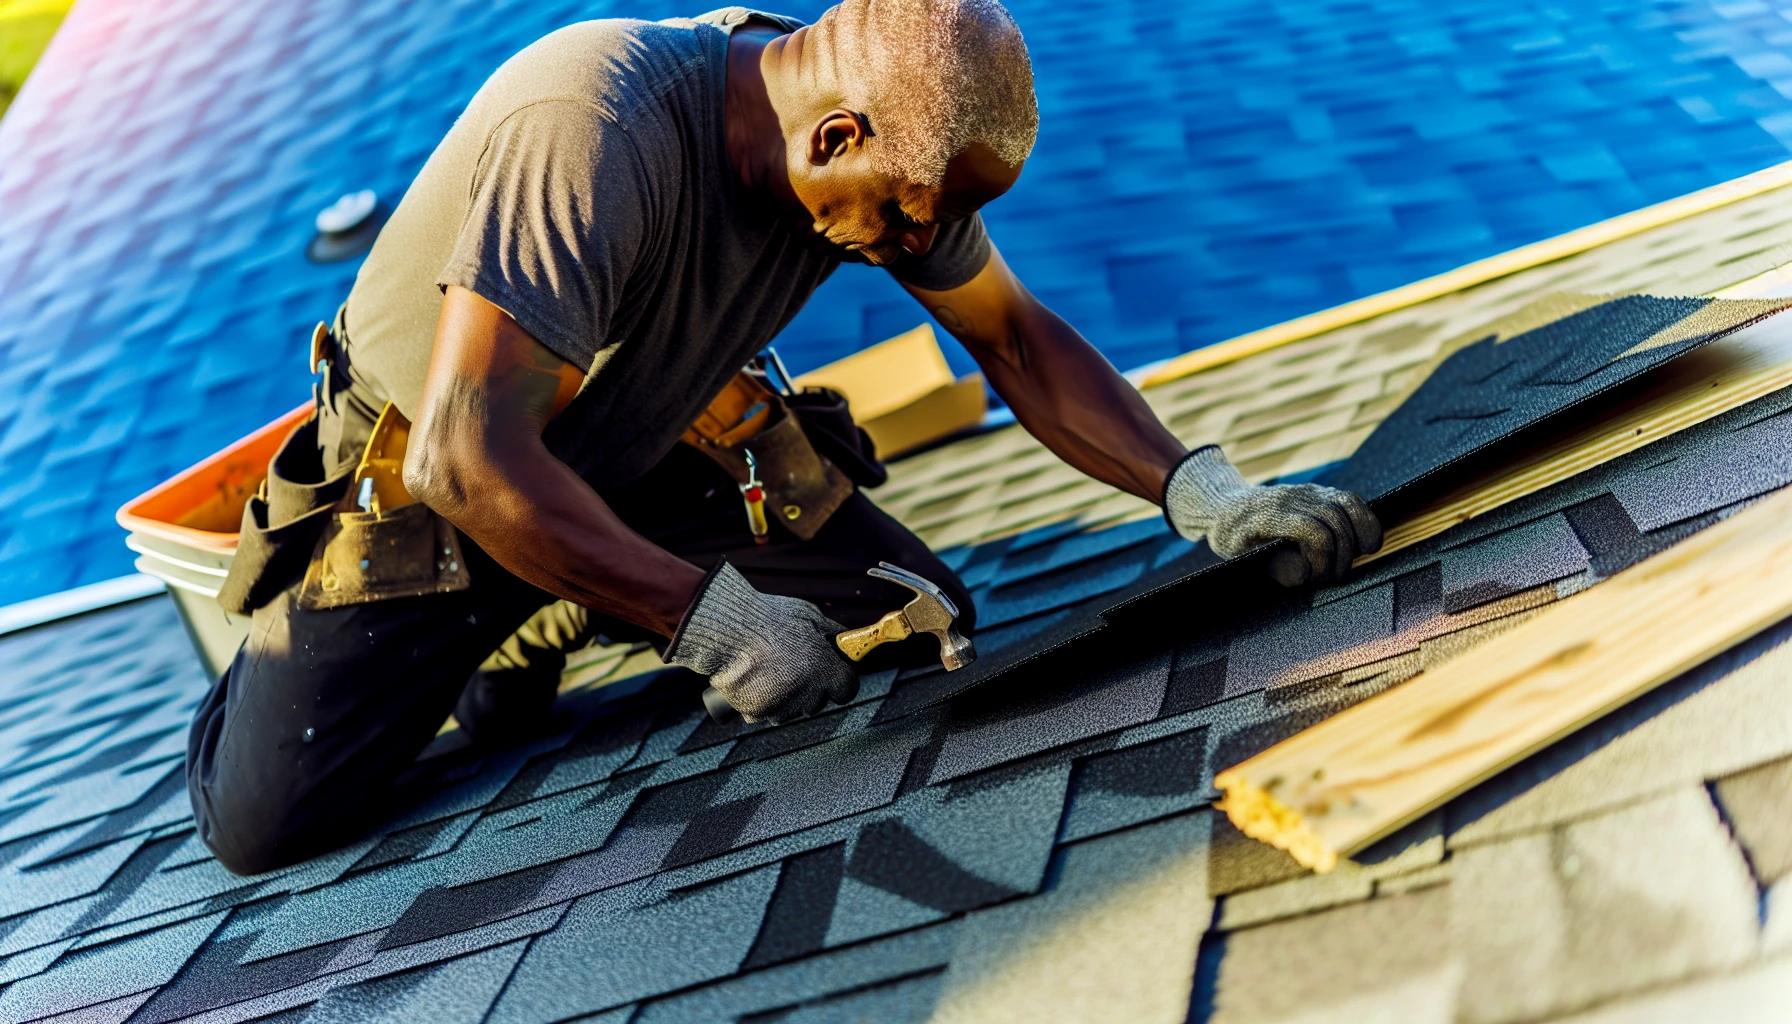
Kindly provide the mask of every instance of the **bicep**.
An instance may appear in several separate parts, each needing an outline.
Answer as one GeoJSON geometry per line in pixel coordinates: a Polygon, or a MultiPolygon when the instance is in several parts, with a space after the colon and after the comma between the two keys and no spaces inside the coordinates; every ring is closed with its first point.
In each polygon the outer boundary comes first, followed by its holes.
{"type": "Polygon", "coordinates": [[[548,349],[502,309],[469,289],[450,285],[445,293],[419,416],[420,423],[440,422],[444,426],[472,417],[483,420],[485,428],[539,434],[546,424],[569,404],[583,381],[585,371],[548,349]]]}

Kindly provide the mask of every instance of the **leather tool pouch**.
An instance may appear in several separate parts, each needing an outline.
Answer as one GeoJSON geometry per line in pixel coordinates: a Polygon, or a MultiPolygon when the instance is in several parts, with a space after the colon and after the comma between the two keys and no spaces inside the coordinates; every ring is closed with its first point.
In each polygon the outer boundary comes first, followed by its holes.
{"type": "Polygon", "coordinates": [[[735,376],[680,440],[704,453],[742,484],[750,479],[744,451],[752,451],[765,492],[768,515],[802,540],[810,540],[854,490],[853,481],[820,453],[782,397],[765,385],[756,375],[743,372],[735,376]]]}
{"type": "Polygon", "coordinates": [[[784,397],[784,401],[819,454],[840,469],[859,487],[878,487],[888,480],[888,470],[876,456],[874,444],[870,437],[853,419],[845,397],[830,388],[808,387],[795,394],[784,397]]]}
{"type": "Polygon", "coordinates": [[[245,504],[237,549],[217,600],[226,611],[243,616],[252,613],[301,576],[323,530],[349,485],[353,474],[347,470],[325,479],[318,444],[318,420],[315,415],[290,433],[270,461],[268,474],[259,492],[245,504]]]}
{"type": "Polygon", "coordinates": [[[380,415],[359,465],[316,542],[296,601],[299,608],[309,610],[334,608],[393,598],[464,590],[471,584],[456,530],[446,520],[410,496],[400,477],[410,425],[391,403],[380,415]],[[360,507],[364,496],[369,508],[360,507]]]}

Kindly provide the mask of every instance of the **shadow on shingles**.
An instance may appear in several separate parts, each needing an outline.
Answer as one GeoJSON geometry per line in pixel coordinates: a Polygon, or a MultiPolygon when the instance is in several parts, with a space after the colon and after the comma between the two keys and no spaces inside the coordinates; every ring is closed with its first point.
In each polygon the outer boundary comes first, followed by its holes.
{"type": "MultiPolygon", "coordinates": [[[[1284,850],[1244,836],[1222,812],[1213,811],[1212,841],[1208,856],[1208,893],[1216,898],[1289,880],[1311,873],[1284,850]]],[[[1439,823],[1434,811],[1425,815],[1351,855],[1347,860],[1358,865],[1370,866],[1388,861],[1437,836],[1439,823]]]]}
{"type": "MultiPolygon", "coordinates": [[[[533,775],[527,767],[487,804],[494,810],[526,801],[535,785],[558,764],[592,756],[625,743],[636,743],[665,718],[678,716],[700,707],[701,678],[683,669],[668,669],[625,680],[611,686],[585,689],[563,694],[555,702],[553,715],[538,731],[511,742],[490,745],[474,743],[458,729],[439,735],[395,782],[389,812],[368,834],[380,834],[438,793],[479,777],[487,768],[488,759],[504,757],[558,735],[567,737],[564,747],[553,747],[553,757],[535,759],[533,775]],[[646,692],[648,705],[636,698],[646,692]]],[[[715,727],[726,734],[714,742],[732,738],[749,728],[738,723],[715,727]]]]}
{"type": "Polygon", "coordinates": [[[1445,808],[1447,834],[1458,832],[1591,755],[1657,715],[1733,673],[1775,647],[1792,639],[1792,619],[1785,620],[1673,679],[1506,770],[1451,801],[1445,808]]]}
{"type": "Polygon", "coordinates": [[[1206,1022],[1213,1016],[1216,1004],[1220,967],[1224,960],[1229,933],[1215,930],[1211,930],[1203,935],[1197,953],[1194,983],[1192,987],[1189,1011],[1186,1019],[1191,1022],[1206,1022]]]}
{"type": "Polygon", "coordinates": [[[1278,848],[1251,838],[1239,831],[1223,813],[1212,812],[1212,838],[1208,856],[1207,894],[1216,898],[1294,878],[1309,872],[1291,856],[1278,848]]]}

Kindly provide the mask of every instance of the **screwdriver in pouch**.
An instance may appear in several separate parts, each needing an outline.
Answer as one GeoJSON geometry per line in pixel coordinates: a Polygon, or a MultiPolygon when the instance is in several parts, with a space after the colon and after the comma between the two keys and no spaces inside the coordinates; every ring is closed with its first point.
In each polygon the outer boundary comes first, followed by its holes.
{"type": "Polygon", "coordinates": [[[765,494],[762,482],[758,478],[756,460],[750,450],[743,449],[748,470],[748,480],[739,486],[744,502],[751,531],[757,544],[769,543],[769,528],[765,512],[765,494]]]}

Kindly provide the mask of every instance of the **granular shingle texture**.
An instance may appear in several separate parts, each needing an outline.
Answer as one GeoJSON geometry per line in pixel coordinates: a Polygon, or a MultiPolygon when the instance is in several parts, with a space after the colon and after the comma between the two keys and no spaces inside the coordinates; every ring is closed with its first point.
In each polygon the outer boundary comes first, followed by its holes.
{"type": "Polygon", "coordinates": [[[1783,309],[1789,303],[1775,300],[1721,300],[1634,295],[1610,298],[1510,336],[1495,332],[1450,354],[1402,401],[1343,466],[1325,476],[1327,482],[1381,502],[1466,458],[1514,437],[1658,365],[1783,309]]]}
{"type": "MultiPolygon", "coordinates": [[[[1323,964],[1339,954],[1322,935],[1283,923],[1300,914],[1461,922],[1410,969],[1286,993],[1302,1005],[1506,1006],[1470,976],[1494,970],[1548,1013],[1740,966],[1752,955],[1753,892],[1784,870],[1775,768],[1751,769],[1792,756],[1792,729],[1757,708],[1746,744],[1702,725],[1720,707],[1745,707],[1784,677],[1756,670],[1792,650],[1783,628],[1661,690],[1661,697],[1501,776],[1324,879],[1307,877],[1283,854],[1238,836],[1209,806],[1214,771],[1415,672],[1717,520],[1739,500],[1714,474],[1702,496],[1680,496],[1688,517],[1646,530],[1613,497],[1663,465],[1704,463],[1792,407],[1785,392],[1725,414],[1389,556],[1384,567],[1336,590],[1244,600],[1179,630],[1160,612],[1103,627],[1121,646],[1022,666],[986,686],[940,700],[903,701],[935,675],[881,678],[866,702],[810,722],[701,736],[692,687],[675,673],[645,687],[569,691],[554,734],[505,751],[442,744],[413,772],[414,806],[351,848],[255,879],[229,876],[195,842],[166,744],[204,688],[168,600],[161,597],[0,639],[0,656],[22,669],[6,682],[0,740],[3,793],[7,914],[0,918],[0,1020],[74,1011],[144,1022],[207,1019],[377,1020],[417,1012],[453,1019],[825,1020],[886,1009],[893,1019],[1022,1020],[1059,1005],[1092,1020],[1174,1020],[1207,991],[1217,1019],[1248,1019],[1254,951],[1297,940],[1323,964]],[[1589,928],[1568,974],[1501,950],[1589,928]],[[1702,905],[1698,878],[1719,871],[1724,902],[1702,905]],[[1690,747],[1648,729],[1677,720],[1690,747]],[[1630,904],[1658,898],[1666,909],[1652,916],[1630,904]]],[[[1005,541],[966,560],[986,567],[981,589],[1151,555],[1157,532],[1005,541]]],[[[1072,578],[1061,600],[1088,601],[1072,578]]]]}

